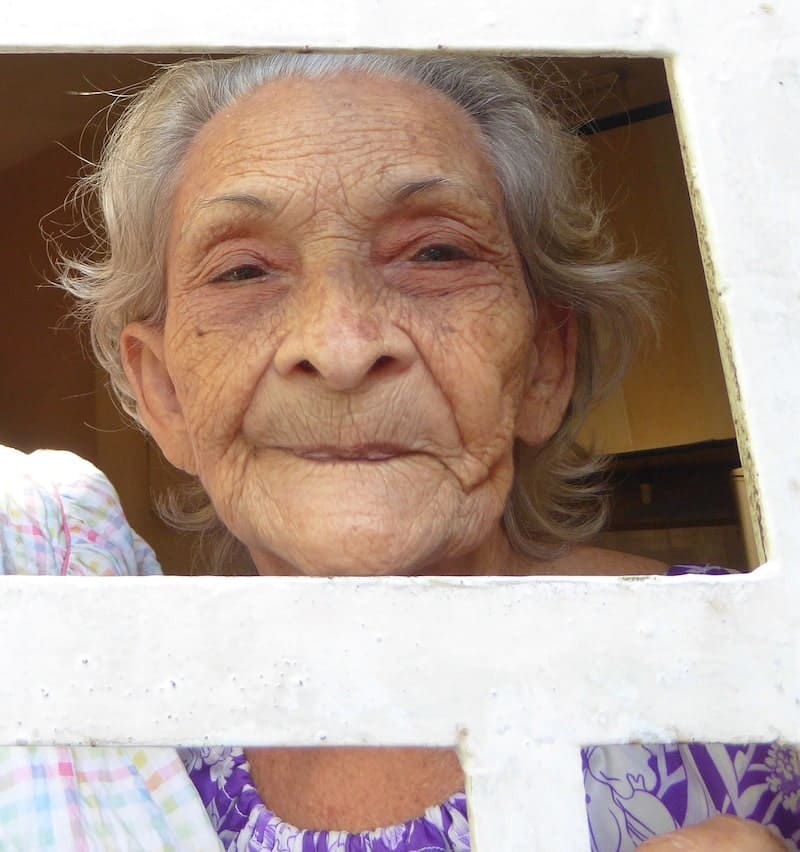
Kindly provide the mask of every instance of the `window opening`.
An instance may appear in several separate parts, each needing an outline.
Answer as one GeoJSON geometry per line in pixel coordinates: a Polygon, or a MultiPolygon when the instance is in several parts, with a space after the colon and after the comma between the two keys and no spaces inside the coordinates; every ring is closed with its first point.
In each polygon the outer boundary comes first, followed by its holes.
{"type": "MultiPolygon", "coordinates": [[[[593,184],[607,205],[609,225],[624,249],[651,257],[662,272],[661,340],[638,357],[621,388],[592,411],[581,435],[582,443],[613,456],[610,522],[597,540],[602,545],[667,561],[718,561],[738,569],[754,566],[753,544],[747,557],[745,540],[761,546],[745,501],[734,497],[736,487],[742,490],[739,458],[678,144],[663,62],[655,59],[563,58],[516,60],[538,86],[544,85],[566,123],[587,138],[594,164],[593,184]]],[[[81,165],[78,157],[95,158],[110,121],[108,92],[126,92],[151,75],[156,66],[182,57],[173,56],[47,54],[0,56],[0,74],[19,82],[6,88],[6,112],[21,118],[10,122],[0,152],[3,192],[17,211],[6,232],[17,249],[10,257],[17,273],[3,279],[22,315],[2,344],[9,362],[25,341],[37,340],[36,350],[21,368],[4,374],[3,398],[16,401],[4,410],[1,439],[23,450],[46,445],[69,448],[100,464],[115,483],[131,522],[154,545],[167,571],[185,573],[194,558],[192,536],[178,535],[158,518],[152,500],[185,478],[164,461],[156,447],[123,422],[70,325],[63,322],[66,299],[48,288],[36,288],[49,272],[38,223],[45,216],[48,229],[64,214],[47,215],[59,205],[81,165]]]]}

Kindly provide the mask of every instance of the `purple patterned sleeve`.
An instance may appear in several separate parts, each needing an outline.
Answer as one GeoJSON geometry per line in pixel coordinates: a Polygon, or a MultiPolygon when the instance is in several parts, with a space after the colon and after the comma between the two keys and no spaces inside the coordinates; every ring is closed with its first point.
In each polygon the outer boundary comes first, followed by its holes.
{"type": "MultiPolygon", "coordinates": [[[[584,782],[592,847],[592,852],[631,852],[648,838],[693,825],[722,814],[729,814],[761,823],[783,840],[789,850],[800,850],[800,761],[797,748],[770,743],[741,745],[691,743],[666,745],[630,744],[587,748],[583,750],[584,782]]],[[[695,574],[720,576],[739,573],[717,566],[687,564],[672,566],[667,576],[695,574]]]]}

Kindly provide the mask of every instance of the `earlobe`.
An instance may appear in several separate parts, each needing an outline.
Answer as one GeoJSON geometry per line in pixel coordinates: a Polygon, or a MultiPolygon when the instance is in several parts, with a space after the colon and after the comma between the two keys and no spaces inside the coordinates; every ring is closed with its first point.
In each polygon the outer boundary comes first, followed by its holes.
{"type": "Polygon", "coordinates": [[[182,409],[165,362],[163,333],[161,329],[139,322],[127,325],[121,335],[121,355],[126,375],[136,397],[140,417],[146,428],[171,464],[191,474],[197,473],[182,409]]]}
{"type": "Polygon", "coordinates": [[[577,320],[573,311],[542,302],[538,306],[532,351],[532,362],[517,422],[517,437],[530,446],[539,446],[545,443],[559,428],[566,414],[574,389],[577,352],[577,320]]]}

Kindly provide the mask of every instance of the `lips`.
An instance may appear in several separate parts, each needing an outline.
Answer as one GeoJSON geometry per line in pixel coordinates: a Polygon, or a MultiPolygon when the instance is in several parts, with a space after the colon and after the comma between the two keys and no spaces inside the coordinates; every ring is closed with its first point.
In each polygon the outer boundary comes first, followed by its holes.
{"type": "Polygon", "coordinates": [[[405,448],[387,445],[375,445],[371,444],[348,447],[326,446],[307,448],[292,448],[292,452],[299,457],[313,461],[328,462],[344,461],[377,462],[389,460],[402,455],[407,455],[409,451],[405,448]]]}

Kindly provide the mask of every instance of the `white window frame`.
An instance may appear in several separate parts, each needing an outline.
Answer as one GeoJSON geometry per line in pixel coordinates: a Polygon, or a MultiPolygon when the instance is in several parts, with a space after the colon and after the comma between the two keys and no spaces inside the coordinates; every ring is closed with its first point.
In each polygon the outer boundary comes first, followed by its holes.
{"type": "Polygon", "coordinates": [[[184,578],[2,578],[0,605],[0,742],[279,745],[337,744],[458,746],[467,775],[474,848],[482,852],[589,849],[579,751],[581,745],[634,741],[800,741],[798,558],[800,551],[800,336],[797,332],[800,215],[799,114],[800,5],[793,0],[672,0],[558,0],[439,0],[318,0],[266,5],[260,0],[112,3],[102,0],[13,0],[0,10],[0,52],[238,50],[252,48],[437,48],[564,55],[636,55],[665,57],[739,441],[755,490],[752,498],[767,550],[768,564],[741,578],[348,579],[184,578]]]}

